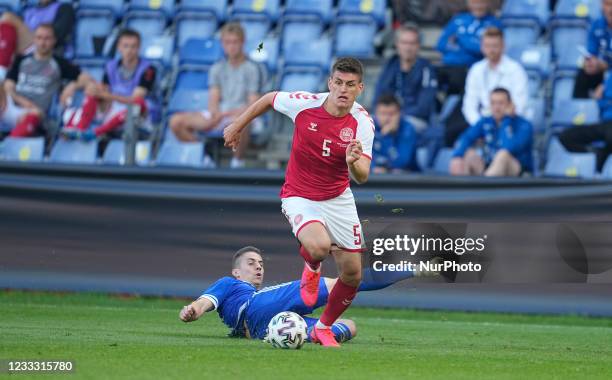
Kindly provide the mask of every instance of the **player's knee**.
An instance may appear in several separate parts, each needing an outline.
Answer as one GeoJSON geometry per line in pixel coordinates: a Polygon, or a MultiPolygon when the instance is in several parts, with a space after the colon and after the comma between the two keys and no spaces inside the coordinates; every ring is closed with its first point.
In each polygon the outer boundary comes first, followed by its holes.
{"type": "Polygon", "coordinates": [[[319,260],[323,260],[329,254],[331,247],[331,243],[328,238],[319,240],[304,242],[303,245],[304,247],[313,258],[319,260]]]}
{"type": "Polygon", "coordinates": [[[512,156],[508,150],[502,149],[495,155],[494,160],[499,161],[505,162],[510,160],[512,157],[512,156]]]}
{"type": "Polygon", "coordinates": [[[175,114],[170,118],[169,125],[171,129],[175,134],[179,132],[182,128],[182,119],[181,115],[177,114],[175,114]]]}

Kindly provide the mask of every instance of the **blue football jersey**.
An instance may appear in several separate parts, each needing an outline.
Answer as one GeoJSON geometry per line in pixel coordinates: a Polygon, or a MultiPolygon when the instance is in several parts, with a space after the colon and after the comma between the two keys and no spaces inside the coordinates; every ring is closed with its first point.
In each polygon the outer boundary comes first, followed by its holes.
{"type": "Polygon", "coordinates": [[[217,281],[207,289],[203,293],[200,298],[206,298],[212,302],[220,317],[226,325],[232,329],[232,335],[244,335],[244,329],[242,321],[244,320],[244,310],[248,302],[257,289],[251,284],[231,277],[223,277],[217,281]]]}

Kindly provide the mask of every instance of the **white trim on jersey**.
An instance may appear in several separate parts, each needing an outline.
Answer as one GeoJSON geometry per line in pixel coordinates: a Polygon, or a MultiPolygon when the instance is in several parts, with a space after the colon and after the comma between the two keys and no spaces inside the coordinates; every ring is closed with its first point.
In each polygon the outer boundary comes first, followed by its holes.
{"type": "Polygon", "coordinates": [[[207,299],[213,303],[214,309],[212,310],[216,310],[218,307],[218,300],[214,295],[208,294],[202,294],[198,299],[204,298],[207,299]]]}

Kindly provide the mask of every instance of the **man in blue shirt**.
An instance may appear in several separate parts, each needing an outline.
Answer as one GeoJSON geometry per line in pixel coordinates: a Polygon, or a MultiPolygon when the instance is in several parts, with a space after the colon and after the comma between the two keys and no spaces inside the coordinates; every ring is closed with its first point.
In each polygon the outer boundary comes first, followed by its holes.
{"type": "Polygon", "coordinates": [[[594,96],[598,99],[601,123],[587,126],[576,126],[566,129],[559,135],[559,139],[566,149],[572,152],[587,152],[594,149],[597,157],[597,169],[601,171],[607,158],[612,154],[612,76],[609,75],[604,85],[599,87],[594,96]],[[592,143],[604,141],[604,145],[600,148],[592,149],[592,143]]]}
{"type": "Polygon", "coordinates": [[[420,48],[420,35],[417,26],[413,24],[404,24],[395,31],[395,43],[397,54],[385,64],[378,79],[373,103],[377,104],[378,98],[383,94],[394,94],[401,103],[402,116],[406,118],[419,133],[428,126],[429,119],[434,109],[437,86],[436,72],[430,62],[418,56],[420,48]]]}
{"type": "Polygon", "coordinates": [[[532,167],[532,126],[527,120],[515,114],[514,107],[509,91],[503,88],[496,88],[491,93],[491,117],[485,117],[462,133],[456,143],[450,166],[450,174],[455,175],[514,176],[518,176],[524,171],[530,171],[532,167]],[[482,138],[482,154],[478,154],[472,146],[482,138]]]}
{"type": "Polygon", "coordinates": [[[440,87],[448,94],[463,94],[467,71],[472,64],[482,59],[481,44],[481,35],[487,28],[492,27],[502,28],[501,21],[494,16],[491,12],[490,0],[467,0],[469,12],[459,13],[446,25],[439,39],[437,48],[442,55],[442,66],[438,71],[440,87]]]}
{"type": "Polygon", "coordinates": [[[373,162],[372,169],[374,173],[386,173],[390,171],[397,171],[408,170],[414,167],[414,161],[417,142],[417,135],[412,125],[401,116],[399,100],[392,94],[382,94],[378,99],[375,108],[375,123],[376,127],[375,136],[373,147],[373,162]]]}
{"type": "MultiPolygon", "coordinates": [[[[201,296],[181,310],[179,317],[183,322],[193,322],[207,312],[216,310],[225,325],[231,328],[230,336],[264,339],[269,322],[277,314],[284,311],[291,311],[303,316],[308,326],[309,333],[318,319],[304,316],[327,304],[327,297],[338,279],[321,277],[318,298],[314,306],[310,307],[306,306],[300,297],[300,280],[271,286],[261,289],[264,273],[263,258],[259,249],[248,245],[234,253],[231,277],[223,277],[203,292],[201,296]]],[[[384,272],[384,276],[365,269],[359,291],[382,289],[398,281],[422,274],[408,271],[384,272]]],[[[342,342],[349,340],[356,335],[356,325],[352,320],[339,319],[330,327],[337,341],[342,342]]]]}

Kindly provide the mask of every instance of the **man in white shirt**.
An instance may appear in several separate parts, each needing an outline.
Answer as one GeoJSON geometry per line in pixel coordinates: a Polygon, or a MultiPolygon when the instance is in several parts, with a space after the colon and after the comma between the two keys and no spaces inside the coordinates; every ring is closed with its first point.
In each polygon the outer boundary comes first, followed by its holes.
{"type": "MultiPolygon", "coordinates": [[[[509,91],[514,103],[517,115],[524,115],[528,100],[528,77],[521,64],[504,55],[504,43],[502,30],[491,26],[484,33],[481,40],[481,48],[485,58],[472,66],[467,75],[465,96],[463,100],[462,111],[464,118],[470,126],[476,124],[480,119],[491,115],[490,106],[490,92],[496,88],[504,88],[509,91]]],[[[447,134],[454,134],[453,142],[463,130],[461,130],[447,130],[447,134]]]]}

